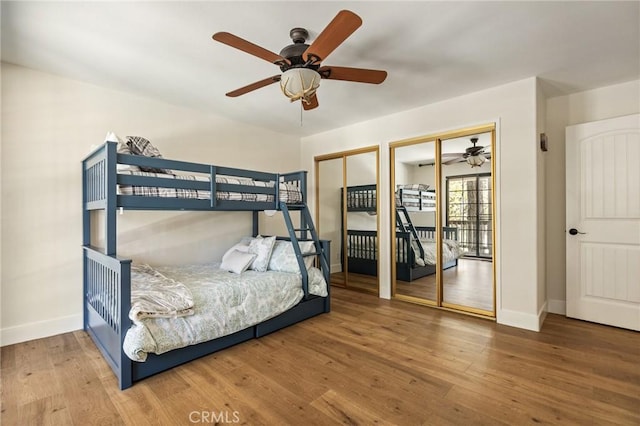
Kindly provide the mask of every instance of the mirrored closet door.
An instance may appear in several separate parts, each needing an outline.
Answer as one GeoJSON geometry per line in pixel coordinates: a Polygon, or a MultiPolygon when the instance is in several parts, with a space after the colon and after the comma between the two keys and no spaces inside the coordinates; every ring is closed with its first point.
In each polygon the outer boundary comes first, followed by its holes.
{"type": "Polygon", "coordinates": [[[443,271],[442,275],[443,289],[442,306],[464,310],[486,315],[493,315],[494,309],[493,226],[493,183],[492,174],[493,130],[449,139],[441,139],[441,185],[444,194],[441,212],[443,226],[442,263],[443,271]],[[463,152],[463,158],[458,157],[463,152]]]}
{"type": "Polygon", "coordinates": [[[394,194],[392,236],[393,250],[395,254],[392,293],[393,297],[412,302],[458,310],[495,318],[494,250],[493,149],[495,142],[494,124],[454,132],[390,143],[392,190],[394,194]]]}
{"type": "Polygon", "coordinates": [[[379,262],[378,239],[378,199],[377,195],[379,160],[377,147],[373,147],[316,157],[317,185],[318,194],[317,220],[320,237],[332,240],[331,285],[378,294],[379,290],[378,270],[379,262]]]}
{"type": "Polygon", "coordinates": [[[392,242],[395,246],[395,294],[431,304],[436,304],[438,299],[438,288],[436,280],[437,254],[435,234],[436,224],[436,207],[438,194],[436,190],[436,140],[424,140],[398,146],[393,149],[393,161],[395,209],[393,213],[395,232],[395,237],[392,242]]]}
{"type": "Polygon", "coordinates": [[[346,278],[342,266],[342,256],[340,248],[343,244],[342,229],[343,216],[341,207],[342,203],[341,189],[344,184],[344,163],[343,158],[331,158],[316,163],[316,186],[317,190],[316,197],[316,226],[319,238],[331,241],[331,251],[329,260],[331,271],[331,285],[346,286],[346,278]]]}

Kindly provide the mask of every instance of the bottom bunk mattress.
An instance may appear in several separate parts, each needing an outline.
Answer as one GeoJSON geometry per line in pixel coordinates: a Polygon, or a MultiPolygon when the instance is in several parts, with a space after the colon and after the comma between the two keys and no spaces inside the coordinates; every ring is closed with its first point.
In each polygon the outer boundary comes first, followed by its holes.
{"type": "MultiPolygon", "coordinates": [[[[432,265],[436,265],[437,251],[437,247],[434,240],[426,239],[421,239],[420,241],[424,251],[424,256],[421,260],[420,256],[416,256],[416,262],[419,266],[432,265]]],[[[451,263],[458,259],[461,255],[458,242],[457,241],[445,239],[443,242],[442,252],[443,264],[451,263]]]]}
{"type": "MultiPolygon", "coordinates": [[[[135,294],[135,289],[148,288],[150,283],[157,285],[158,277],[162,277],[168,287],[173,288],[182,284],[187,296],[181,295],[183,301],[191,298],[192,304],[189,308],[177,311],[172,315],[139,315],[138,301],[132,300],[132,310],[130,316],[133,322],[125,337],[123,348],[126,355],[134,361],[145,361],[148,353],[160,354],[175,349],[211,340],[240,331],[283,313],[300,302],[303,297],[301,274],[273,271],[259,272],[251,270],[238,274],[219,269],[220,263],[181,266],[164,266],[137,268],[132,268],[132,299],[135,294]]],[[[327,296],[327,285],[321,272],[316,268],[309,268],[309,293],[323,297],[327,296]]]]}

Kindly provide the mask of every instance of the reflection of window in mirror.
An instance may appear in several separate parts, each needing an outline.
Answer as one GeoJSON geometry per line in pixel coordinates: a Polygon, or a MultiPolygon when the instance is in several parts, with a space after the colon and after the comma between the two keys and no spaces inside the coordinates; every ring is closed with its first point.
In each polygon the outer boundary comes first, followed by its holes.
{"type": "Polygon", "coordinates": [[[492,313],[494,309],[494,299],[492,254],[493,250],[492,183],[491,164],[492,132],[442,140],[442,156],[441,183],[446,195],[442,203],[443,235],[442,255],[443,259],[443,306],[468,308],[484,313],[492,313]]]}

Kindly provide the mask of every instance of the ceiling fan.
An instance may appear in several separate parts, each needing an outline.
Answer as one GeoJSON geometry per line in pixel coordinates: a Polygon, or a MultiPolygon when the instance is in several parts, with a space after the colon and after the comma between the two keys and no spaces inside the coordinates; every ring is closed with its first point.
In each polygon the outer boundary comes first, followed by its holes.
{"type": "Polygon", "coordinates": [[[217,32],[211,37],[215,40],[250,54],[279,66],[282,73],[261,80],[227,93],[228,97],[237,97],[279,81],[282,92],[292,101],[301,100],[304,110],[311,110],[319,106],[316,92],[321,79],[328,79],[375,84],[380,84],[385,80],[387,75],[386,71],[324,65],[320,64],[363,23],[361,18],[353,12],[342,9],[310,45],[305,43],[309,35],[307,30],[303,28],[293,28],[290,33],[293,43],[285,47],[277,54],[227,32],[217,32]]]}
{"type": "Polygon", "coordinates": [[[464,153],[454,154],[450,154],[458,157],[456,157],[444,162],[443,164],[448,165],[460,162],[466,161],[472,167],[479,167],[487,160],[491,158],[491,152],[485,152],[485,147],[476,145],[478,141],[478,137],[473,137],[469,139],[473,145],[467,148],[464,153]]]}
{"type": "MultiPolygon", "coordinates": [[[[465,161],[472,167],[479,167],[487,160],[491,159],[491,153],[485,151],[485,147],[477,145],[478,137],[469,138],[473,146],[467,147],[464,153],[442,153],[442,165],[449,165],[465,161]]],[[[434,165],[434,161],[429,161],[431,162],[418,164],[419,167],[434,165]]]]}

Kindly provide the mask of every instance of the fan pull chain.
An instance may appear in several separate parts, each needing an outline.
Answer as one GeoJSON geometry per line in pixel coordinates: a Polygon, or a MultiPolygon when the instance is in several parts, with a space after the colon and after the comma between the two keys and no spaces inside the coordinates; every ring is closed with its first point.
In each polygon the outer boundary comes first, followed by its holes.
{"type": "Polygon", "coordinates": [[[303,100],[301,100],[300,103],[300,127],[303,127],[303,103],[302,105],[303,100]]]}

